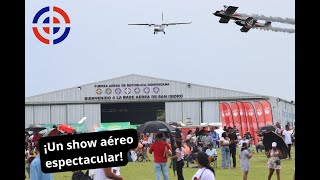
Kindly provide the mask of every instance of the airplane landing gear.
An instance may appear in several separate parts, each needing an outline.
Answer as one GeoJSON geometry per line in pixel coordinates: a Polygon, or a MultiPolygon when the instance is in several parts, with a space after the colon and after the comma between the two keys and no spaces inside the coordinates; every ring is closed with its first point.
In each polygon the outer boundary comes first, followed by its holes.
{"type": "Polygon", "coordinates": [[[165,34],[165,32],[162,33],[165,34]]]}
{"type": "Polygon", "coordinates": [[[156,32],[153,33],[156,34],[156,32]]]}

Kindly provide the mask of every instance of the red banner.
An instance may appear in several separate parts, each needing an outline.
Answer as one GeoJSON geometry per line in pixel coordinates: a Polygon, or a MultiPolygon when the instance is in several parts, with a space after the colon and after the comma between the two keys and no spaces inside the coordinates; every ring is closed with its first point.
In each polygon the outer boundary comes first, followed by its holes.
{"type": "Polygon", "coordinates": [[[271,106],[269,102],[265,100],[262,100],[262,104],[264,112],[264,116],[265,122],[267,125],[272,125],[273,123],[273,119],[271,106]]]}
{"type": "Polygon", "coordinates": [[[255,100],[254,104],[257,116],[258,125],[258,129],[259,128],[263,126],[266,125],[264,117],[264,113],[262,104],[260,102],[256,101],[255,100]]]}
{"type": "Polygon", "coordinates": [[[241,136],[242,138],[243,136],[243,134],[241,124],[241,119],[238,106],[235,102],[231,102],[231,108],[233,117],[234,125],[238,129],[241,136]]]}
{"type": "Polygon", "coordinates": [[[244,104],[246,112],[247,118],[249,121],[250,132],[254,139],[254,144],[257,144],[258,142],[258,137],[256,131],[257,133],[258,129],[256,117],[254,109],[252,104],[248,102],[244,102],[243,104],[244,104]]]}
{"type": "Polygon", "coordinates": [[[222,127],[228,126],[226,125],[229,124],[229,119],[228,121],[224,113],[226,108],[225,108],[224,104],[220,103],[219,105],[220,109],[219,107],[220,111],[220,112],[222,127]]]}
{"type": "Polygon", "coordinates": [[[229,126],[227,123],[227,127],[234,127],[233,118],[231,109],[228,103],[222,103],[226,106],[226,110],[225,115],[229,117],[229,126]]]}
{"type": "Polygon", "coordinates": [[[241,119],[241,126],[243,134],[244,134],[249,131],[248,128],[247,123],[247,119],[245,114],[245,110],[244,106],[242,102],[238,102],[235,104],[237,104],[239,108],[239,112],[241,119]]]}

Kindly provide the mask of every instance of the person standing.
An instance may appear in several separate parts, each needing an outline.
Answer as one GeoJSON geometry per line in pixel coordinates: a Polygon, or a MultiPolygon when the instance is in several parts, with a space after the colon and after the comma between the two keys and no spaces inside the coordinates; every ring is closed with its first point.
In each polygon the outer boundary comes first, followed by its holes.
{"type": "Polygon", "coordinates": [[[210,127],[210,131],[209,136],[211,136],[213,140],[213,148],[216,148],[216,143],[217,145],[216,141],[217,142],[219,138],[219,134],[215,131],[214,127],[210,127]]]}
{"type": "Polygon", "coordinates": [[[242,146],[240,154],[240,163],[241,169],[243,173],[243,180],[247,180],[247,176],[249,171],[250,163],[249,165],[249,160],[252,156],[252,154],[253,153],[249,152],[247,143],[243,142],[245,143],[242,143],[242,146]]]}
{"type": "Polygon", "coordinates": [[[192,178],[192,180],[215,180],[215,173],[214,169],[210,166],[210,164],[208,160],[208,155],[204,152],[199,152],[196,159],[196,163],[198,164],[199,168],[197,172],[196,172],[192,178]]]}
{"type": "Polygon", "coordinates": [[[40,155],[39,146],[39,141],[35,141],[35,146],[36,146],[35,150],[37,151],[37,156],[32,161],[30,165],[30,180],[53,180],[53,174],[51,173],[43,173],[41,169],[40,155]]]}
{"type": "Polygon", "coordinates": [[[292,132],[291,133],[290,128],[288,124],[287,126],[286,124],[285,129],[282,133],[283,137],[284,135],[284,140],[288,147],[288,155],[289,159],[293,159],[291,157],[291,150],[292,140],[292,136],[291,138],[292,132]]]}
{"type": "Polygon", "coordinates": [[[276,142],[272,142],[272,149],[271,149],[267,152],[266,153],[267,157],[269,158],[267,163],[269,170],[268,180],[270,180],[274,172],[274,170],[276,170],[277,178],[277,180],[280,180],[280,175],[281,163],[280,156],[282,155],[280,150],[277,148],[277,144],[276,142]]]}
{"type": "Polygon", "coordinates": [[[161,173],[163,174],[163,178],[164,180],[168,180],[168,171],[167,158],[165,154],[168,154],[169,156],[173,155],[170,153],[171,148],[169,144],[163,140],[163,135],[164,134],[160,133],[156,135],[156,142],[155,142],[151,145],[149,149],[149,153],[154,155],[154,168],[156,175],[156,180],[160,180],[161,178],[161,173]]]}
{"type": "Polygon", "coordinates": [[[229,170],[230,168],[230,150],[229,146],[230,144],[230,140],[227,136],[227,134],[228,133],[224,132],[223,131],[222,136],[220,139],[220,144],[222,156],[222,169],[228,168],[229,170]]]}
{"type": "Polygon", "coordinates": [[[185,150],[182,146],[182,142],[178,140],[175,144],[176,150],[175,149],[176,154],[170,158],[175,159],[177,159],[177,172],[178,180],[184,180],[183,173],[184,160],[185,150]]]}
{"type": "Polygon", "coordinates": [[[276,128],[275,132],[276,134],[281,136],[281,126],[279,122],[276,123],[276,128]]]}
{"type": "Polygon", "coordinates": [[[228,129],[228,136],[230,140],[230,146],[229,144],[230,152],[230,156],[232,156],[233,167],[235,168],[236,166],[236,146],[238,142],[238,139],[236,134],[230,126],[228,129]]]}
{"type": "Polygon", "coordinates": [[[213,140],[211,136],[209,136],[209,131],[205,131],[205,136],[202,137],[201,141],[202,147],[202,151],[204,152],[208,149],[208,145],[213,143],[213,140]]]}

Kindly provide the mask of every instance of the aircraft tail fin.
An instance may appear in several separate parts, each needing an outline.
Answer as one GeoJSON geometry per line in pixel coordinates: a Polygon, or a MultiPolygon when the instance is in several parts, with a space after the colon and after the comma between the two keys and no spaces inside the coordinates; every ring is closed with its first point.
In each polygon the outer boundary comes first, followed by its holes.
{"type": "Polygon", "coordinates": [[[271,25],[271,21],[269,21],[265,23],[264,26],[265,27],[270,27],[271,25]]]}

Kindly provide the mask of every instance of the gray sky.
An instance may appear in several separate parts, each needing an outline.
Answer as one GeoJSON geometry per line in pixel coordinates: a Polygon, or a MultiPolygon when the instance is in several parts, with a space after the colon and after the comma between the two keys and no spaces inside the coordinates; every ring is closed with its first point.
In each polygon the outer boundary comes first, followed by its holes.
{"type": "MultiPolygon", "coordinates": [[[[295,101],[295,34],[257,30],[253,29],[246,33],[240,33],[240,27],[230,20],[228,24],[220,24],[217,17],[211,14],[217,10],[221,10],[224,5],[239,6],[237,12],[242,13],[288,18],[295,18],[295,5],[293,0],[266,0],[262,1],[252,0],[241,1],[237,0],[163,0],[159,1],[141,0],[71,0],[67,1],[58,0],[54,1],[26,1],[26,52],[25,56],[26,74],[26,97],[57,90],[131,74],[137,74],[210,86],[273,96],[295,101]],[[32,20],[37,11],[48,5],[60,7],[67,12],[71,21],[71,30],[68,37],[58,45],[45,45],[36,39],[32,31],[32,20]],[[166,22],[185,22],[192,21],[191,25],[169,26],[166,30],[166,34],[154,35],[152,27],[144,26],[128,26],[127,23],[160,23],[162,11],[166,22]]],[[[294,28],[294,25],[285,25],[273,22],[273,26],[289,28],[294,28]]]]}

